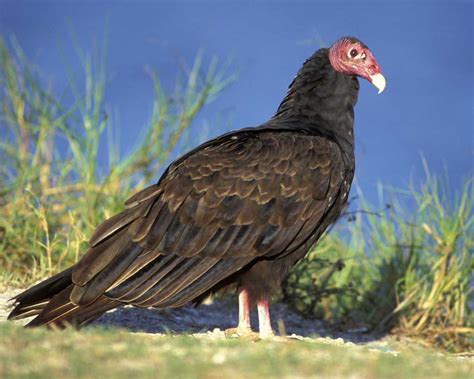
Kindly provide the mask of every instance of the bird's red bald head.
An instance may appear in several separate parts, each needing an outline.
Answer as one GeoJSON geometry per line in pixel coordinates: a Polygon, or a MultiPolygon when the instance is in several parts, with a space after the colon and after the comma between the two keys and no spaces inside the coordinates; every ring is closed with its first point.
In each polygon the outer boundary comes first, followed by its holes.
{"type": "Polygon", "coordinates": [[[370,82],[378,89],[380,93],[385,89],[385,78],[382,76],[380,68],[374,56],[365,44],[353,37],[343,37],[335,42],[329,49],[329,60],[334,70],[350,75],[356,75],[368,80],[370,82]]]}

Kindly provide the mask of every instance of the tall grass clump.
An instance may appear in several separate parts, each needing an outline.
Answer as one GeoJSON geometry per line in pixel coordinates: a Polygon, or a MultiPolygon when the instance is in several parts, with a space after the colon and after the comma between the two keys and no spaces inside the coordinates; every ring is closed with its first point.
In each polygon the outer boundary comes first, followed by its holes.
{"type": "Polygon", "coordinates": [[[164,91],[156,71],[150,72],[150,81],[154,91],[150,119],[134,148],[124,156],[119,155],[117,137],[104,102],[107,84],[105,54],[90,55],[78,50],[83,75],[79,81],[69,78],[69,93],[74,99],[69,106],[47,86],[39,73],[33,69],[19,45],[13,39],[10,44],[0,39],[0,184],[0,258],[1,276],[4,281],[32,281],[53,273],[76,261],[86,246],[86,241],[93,228],[106,218],[121,210],[124,201],[135,187],[140,188],[158,178],[162,164],[166,162],[201,109],[215,99],[233,78],[226,74],[226,67],[219,67],[217,59],[212,59],[207,68],[203,67],[202,53],[197,55],[192,67],[178,79],[174,91],[164,91]],[[108,154],[108,163],[102,167],[98,165],[98,154],[108,154]]]}
{"type": "MultiPolygon", "coordinates": [[[[446,181],[432,175],[424,161],[426,177],[421,187],[414,187],[407,191],[379,190],[381,203],[385,210],[376,212],[361,211],[350,214],[352,222],[346,224],[325,237],[320,245],[311,251],[308,258],[295,267],[285,285],[284,296],[292,306],[310,316],[317,316],[342,323],[345,328],[362,331],[367,330],[394,331],[413,336],[420,336],[427,340],[450,350],[473,348],[474,317],[472,311],[473,292],[474,244],[473,179],[466,180],[460,192],[451,197],[446,181]]],[[[375,208],[362,198],[359,205],[364,210],[375,208]]]]}

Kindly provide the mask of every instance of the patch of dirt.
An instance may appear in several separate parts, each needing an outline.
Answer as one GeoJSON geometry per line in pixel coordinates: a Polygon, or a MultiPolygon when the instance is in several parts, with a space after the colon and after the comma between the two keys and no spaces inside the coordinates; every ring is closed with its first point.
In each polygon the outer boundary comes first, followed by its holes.
{"type": "MultiPolygon", "coordinates": [[[[201,305],[199,307],[187,306],[179,308],[153,309],[136,308],[131,306],[119,307],[104,314],[91,325],[122,328],[132,332],[158,335],[170,333],[175,334],[191,334],[200,338],[225,338],[224,329],[235,327],[237,323],[237,303],[229,300],[215,300],[201,305]]],[[[279,334],[288,336],[295,339],[318,341],[328,343],[353,345],[355,344],[368,345],[369,348],[394,354],[398,354],[382,336],[368,333],[353,333],[332,331],[324,321],[307,319],[289,309],[285,304],[278,303],[271,306],[271,312],[274,330],[279,334]]],[[[7,301],[20,291],[11,290],[0,294],[0,322],[5,322],[12,303],[7,301]]],[[[252,314],[252,324],[254,328],[259,324],[255,310],[252,314]]],[[[20,319],[19,323],[25,321],[20,319]]]]}

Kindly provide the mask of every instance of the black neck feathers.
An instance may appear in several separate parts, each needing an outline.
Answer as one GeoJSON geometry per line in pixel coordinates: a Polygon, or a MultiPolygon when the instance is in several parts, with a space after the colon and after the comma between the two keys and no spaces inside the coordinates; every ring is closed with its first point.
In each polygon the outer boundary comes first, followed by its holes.
{"type": "Polygon", "coordinates": [[[324,132],[331,133],[353,144],[353,125],[354,113],[353,108],[357,100],[359,85],[356,77],[337,72],[331,66],[328,55],[328,49],[320,49],[305,62],[289,87],[287,94],[277,110],[273,120],[278,121],[285,121],[296,120],[324,132]]]}

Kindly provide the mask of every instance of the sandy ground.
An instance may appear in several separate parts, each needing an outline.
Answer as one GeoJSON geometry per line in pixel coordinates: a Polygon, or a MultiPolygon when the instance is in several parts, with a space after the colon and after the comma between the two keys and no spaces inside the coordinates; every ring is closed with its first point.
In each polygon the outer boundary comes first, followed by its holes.
{"type": "MultiPolygon", "coordinates": [[[[217,300],[197,307],[187,306],[176,309],[144,309],[132,307],[121,307],[107,312],[91,325],[100,326],[115,327],[129,330],[136,333],[159,334],[169,333],[176,334],[190,334],[202,338],[225,338],[224,330],[236,326],[237,320],[237,304],[231,301],[223,301],[217,300]]],[[[319,320],[309,320],[290,310],[283,304],[272,304],[271,311],[274,330],[279,334],[285,334],[291,338],[309,340],[318,340],[327,343],[354,345],[367,345],[369,348],[392,354],[398,353],[391,345],[390,338],[362,332],[339,332],[331,330],[325,323],[319,320]]],[[[0,322],[6,322],[6,318],[12,305],[8,300],[19,291],[12,290],[0,294],[0,322]]],[[[259,325],[255,311],[252,315],[252,325],[259,325]]]]}

